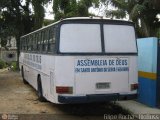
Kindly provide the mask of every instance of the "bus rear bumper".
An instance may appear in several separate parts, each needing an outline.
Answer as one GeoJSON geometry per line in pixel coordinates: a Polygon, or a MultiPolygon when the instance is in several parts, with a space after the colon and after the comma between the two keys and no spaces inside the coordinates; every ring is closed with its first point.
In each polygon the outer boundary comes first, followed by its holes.
{"type": "Polygon", "coordinates": [[[137,98],[137,94],[128,94],[124,95],[116,94],[92,94],[94,95],[79,96],[65,96],[59,95],[58,98],[58,102],[66,104],[81,103],[86,103],[101,102],[113,101],[122,100],[132,100],[137,98]]]}

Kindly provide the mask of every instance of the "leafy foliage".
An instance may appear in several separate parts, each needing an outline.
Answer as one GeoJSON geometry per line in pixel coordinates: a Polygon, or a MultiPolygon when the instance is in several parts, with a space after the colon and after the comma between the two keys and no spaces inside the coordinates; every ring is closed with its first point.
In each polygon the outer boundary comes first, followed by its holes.
{"type": "Polygon", "coordinates": [[[12,62],[10,66],[11,66],[11,70],[15,71],[18,70],[18,66],[16,61],[15,61],[13,62],[12,62]]]}
{"type": "Polygon", "coordinates": [[[34,18],[34,29],[38,29],[42,27],[44,19],[45,14],[44,16],[45,11],[44,8],[44,4],[48,2],[48,0],[32,0],[32,4],[34,9],[34,16],[33,14],[34,18]]]}
{"type": "Polygon", "coordinates": [[[55,17],[55,21],[59,20],[63,18],[70,17],[77,17],[79,16],[83,17],[91,15],[88,12],[88,8],[94,5],[94,6],[98,7],[99,3],[99,0],[78,0],[80,1],[74,0],[54,0],[53,3],[53,10],[55,15],[54,19],[55,17]]]}
{"type": "Polygon", "coordinates": [[[43,25],[46,26],[52,23],[54,23],[54,20],[52,20],[44,19],[43,25]]]}
{"type": "Polygon", "coordinates": [[[139,36],[140,37],[157,36],[157,31],[159,30],[160,26],[160,22],[158,18],[157,17],[158,14],[160,14],[160,4],[159,0],[152,0],[154,1],[146,0],[111,0],[106,0],[109,1],[107,5],[111,5],[115,7],[117,9],[115,10],[109,10],[111,11],[106,10],[106,16],[120,18],[126,18],[124,17],[129,16],[129,19],[136,23],[136,29],[139,36]]]}
{"type": "Polygon", "coordinates": [[[6,67],[6,63],[0,59],[0,69],[2,69],[6,67]]]}
{"type": "Polygon", "coordinates": [[[45,4],[51,1],[52,0],[25,0],[25,3],[22,3],[22,0],[1,0],[0,3],[0,35],[1,41],[5,47],[6,38],[7,40],[6,36],[13,36],[17,38],[17,45],[19,45],[19,40],[20,36],[28,33],[32,31],[41,27],[42,27],[44,18],[44,4],[45,4]],[[32,12],[29,6],[33,4],[33,8],[34,12],[32,12]]]}
{"type": "Polygon", "coordinates": [[[19,57],[19,50],[20,40],[20,36],[21,36],[30,32],[41,27],[42,27],[44,16],[44,10],[43,5],[50,1],[51,0],[25,0],[25,3],[22,2],[22,0],[0,0],[0,35],[1,43],[4,47],[6,45],[7,39],[8,36],[12,36],[16,38],[17,48],[18,48],[17,51],[19,57]],[[30,9],[29,5],[33,5],[34,12],[30,9]]]}

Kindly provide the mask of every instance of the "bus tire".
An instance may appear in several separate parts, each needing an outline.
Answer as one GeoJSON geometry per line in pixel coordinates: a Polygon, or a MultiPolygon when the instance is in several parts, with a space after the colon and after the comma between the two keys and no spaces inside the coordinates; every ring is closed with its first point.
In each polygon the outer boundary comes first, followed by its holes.
{"type": "Polygon", "coordinates": [[[38,75],[37,86],[38,100],[41,102],[46,102],[46,100],[43,95],[43,91],[41,81],[40,75],[39,77],[38,75]]]}
{"type": "Polygon", "coordinates": [[[24,71],[22,66],[21,71],[23,82],[24,84],[28,84],[29,83],[25,80],[24,75],[24,71]]]}

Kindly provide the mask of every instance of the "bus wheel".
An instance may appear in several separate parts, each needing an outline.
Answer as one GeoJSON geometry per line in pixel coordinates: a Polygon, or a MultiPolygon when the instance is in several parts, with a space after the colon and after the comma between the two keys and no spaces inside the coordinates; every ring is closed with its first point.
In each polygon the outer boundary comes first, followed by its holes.
{"type": "Polygon", "coordinates": [[[21,72],[23,81],[24,84],[28,84],[29,83],[25,80],[24,75],[24,71],[22,66],[21,72]]]}
{"type": "Polygon", "coordinates": [[[37,88],[38,86],[37,90],[38,88],[37,93],[38,91],[38,98],[40,102],[46,102],[46,100],[43,96],[43,92],[42,88],[41,79],[42,78],[38,77],[37,86],[38,84],[37,88]]]}

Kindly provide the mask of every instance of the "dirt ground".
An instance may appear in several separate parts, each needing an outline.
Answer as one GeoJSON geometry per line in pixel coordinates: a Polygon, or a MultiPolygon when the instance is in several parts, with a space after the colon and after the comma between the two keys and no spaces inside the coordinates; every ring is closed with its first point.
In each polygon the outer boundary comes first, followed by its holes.
{"type": "MultiPolygon", "coordinates": [[[[39,116],[44,115],[44,116],[40,118],[46,119],[50,119],[44,117],[49,115],[51,120],[52,119],[54,114],[54,119],[58,120],[64,118],[65,120],[70,119],[68,120],[77,119],[88,119],[86,120],[93,119],[95,120],[104,119],[104,114],[111,115],[117,115],[121,114],[124,115],[129,113],[120,107],[116,105],[110,103],[96,104],[88,104],[68,105],[58,105],[48,102],[39,102],[37,99],[37,95],[35,90],[29,85],[24,85],[22,81],[22,79],[19,73],[19,72],[6,71],[0,73],[0,114],[16,114],[20,115],[24,114],[26,116],[31,117],[30,119],[32,119],[32,117],[31,116],[41,117],[39,116]]],[[[1,120],[1,116],[0,115],[0,120],[1,120]]]]}

